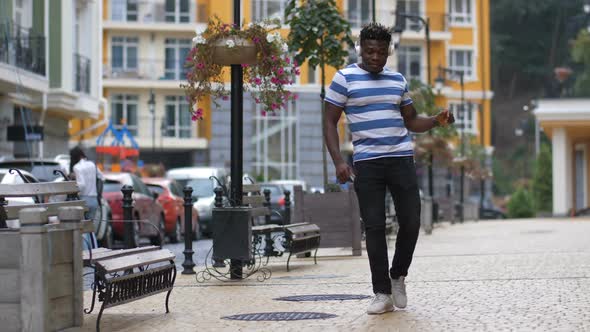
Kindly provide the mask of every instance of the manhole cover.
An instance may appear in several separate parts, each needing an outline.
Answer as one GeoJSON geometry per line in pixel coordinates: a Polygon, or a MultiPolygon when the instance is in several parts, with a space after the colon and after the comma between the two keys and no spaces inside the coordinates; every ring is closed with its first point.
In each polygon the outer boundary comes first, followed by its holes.
{"type": "Polygon", "coordinates": [[[291,296],[276,298],[273,300],[284,301],[333,301],[356,300],[361,300],[366,299],[372,297],[367,295],[343,294],[325,294],[323,295],[309,295],[291,296]]]}
{"type": "Polygon", "coordinates": [[[253,321],[285,321],[304,320],[321,319],[325,319],[337,317],[338,315],[315,312],[271,312],[267,313],[259,313],[241,314],[223,317],[221,318],[230,320],[253,321]]]}

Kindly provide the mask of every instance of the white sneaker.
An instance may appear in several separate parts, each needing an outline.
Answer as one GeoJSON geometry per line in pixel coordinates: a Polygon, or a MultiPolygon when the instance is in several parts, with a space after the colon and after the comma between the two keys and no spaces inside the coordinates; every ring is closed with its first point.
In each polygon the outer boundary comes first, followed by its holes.
{"type": "Polygon", "coordinates": [[[370,305],[367,310],[367,314],[382,314],[382,313],[394,311],[393,302],[389,294],[377,293],[375,297],[370,305]]]}
{"type": "Polygon", "coordinates": [[[405,308],[407,305],[407,299],[405,281],[404,283],[405,277],[401,276],[397,279],[391,279],[393,301],[395,305],[395,307],[400,308],[405,308]]]}

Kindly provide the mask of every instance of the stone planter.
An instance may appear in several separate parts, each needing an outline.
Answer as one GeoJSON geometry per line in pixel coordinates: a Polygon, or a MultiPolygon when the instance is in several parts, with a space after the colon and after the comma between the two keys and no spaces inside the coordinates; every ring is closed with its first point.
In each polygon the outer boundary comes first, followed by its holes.
{"type": "Polygon", "coordinates": [[[321,235],[321,241],[320,248],[352,248],[352,255],[361,255],[361,235],[360,212],[355,191],[331,192],[320,194],[313,194],[303,193],[301,186],[294,186],[294,209],[291,223],[309,222],[319,226],[321,235]]]}
{"type": "Polygon", "coordinates": [[[227,66],[234,64],[247,64],[251,65],[257,63],[257,52],[256,45],[251,41],[238,37],[235,38],[221,39],[215,42],[212,48],[213,50],[213,62],[216,64],[227,66]],[[232,47],[228,47],[226,43],[228,40],[232,40],[236,45],[232,47]]]}

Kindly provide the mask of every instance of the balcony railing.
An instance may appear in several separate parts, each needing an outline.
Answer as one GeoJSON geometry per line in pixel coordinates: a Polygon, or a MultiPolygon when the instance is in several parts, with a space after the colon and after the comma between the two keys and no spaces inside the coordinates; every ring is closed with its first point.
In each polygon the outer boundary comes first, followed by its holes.
{"type": "Polygon", "coordinates": [[[166,1],[162,0],[147,0],[142,1],[134,0],[129,0],[125,1],[119,0],[110,0],[110,12],[109,16],[112,21],[121,22],[156,23],[190,23],[194,22],[194,9],[191,9],[191,4],[193,0],[166,1]]]}
{"type": "Polygon", "coordinates": [[[108,60],[103,67],[103,78],[118,79],[137,79],[160,80],[185,80],[187,69],[184,68],[184,58],[181,62],[159,59],[161,60],[145,59],[108,59],[108,60]]]}
{"type": "Polygon", "coordinates": [[[90,81],[91,73],[90,75],[91,64],[91,60],[88,58],[77,53],[74,53],[74,70],[75,88],[77,92],[83,92],[89,95],[90,91],[90,81]]]}
{"type": "Polygon", "coordinates": [[[21,27],[11,22],[5,22],[0,24],[0,62],[15,66],[40,75],[45,76],[45,69],[46,63],[45,52],[46,48],[45,37],[36,33],[31,29],[21,27]]]}
{"type": "MultiPolygon", "coordinates": [[[[447,32],[449,28],[449,14],[439,13],[426,15],[425,13],[402,13],[408,15],[413,15],[421,17],[425,19],[428,17],[429,18],[430,30],[432,32],[447,32]]],[[[416,31],[421,31],[425,28],[421,25],[423,25],[419,20],[413,19],[409,17],[397,17],[396,24],[400,26],[405,30],[416,31]]],[[[391,15],[397,15],[395,12],[391,15]]]]}

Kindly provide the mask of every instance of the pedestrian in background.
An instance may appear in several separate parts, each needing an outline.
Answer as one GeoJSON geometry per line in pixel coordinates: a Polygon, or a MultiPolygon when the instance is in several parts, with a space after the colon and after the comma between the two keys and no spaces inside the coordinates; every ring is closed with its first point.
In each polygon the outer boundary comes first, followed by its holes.
{"type": "Polygon", "coordinates": [[[413,155],[413,147],[409,132],[425,132],[437,126],[445,126],[455,121],[447,109],[432,117],[418,116],[409,93],[407,80],[401,74],[384,68],[388,56],[393,54],[390,30],[380,24],[372,23],[362,28],[358,52],[362,59],[361,63],[350,65],[336,73],[325,98],[325,141],[335,166],[337,179],[342,183],[352,180],[357,194],[366,236],[366,246],[371,272],[373,290],[376,296],[367,310],[367,314],[378,314],[393,311],[394,307],[405,308],[407,304],[405,281],[412,259],[420,228],[420,199],[413,155]],[[385,205],[386,190],[390,191],[394,201],[399,225],[394,256],[390,270],[387,250],[385,205]],[[343,111],[345,113],[352,137],[354,149],[353,158],[354,170],[342,157],[340,152],[337,125],[343,111]]]}
{"type": "MultiPolygon", "coordinates": [[[[93,220],[101,203],[100,201],[99,188],[97,188],[97,182],[104,180],[104,177],[94,162],[88,160],[85,154],[81,148],[77,146],[70,150],[70,169],[69,175],[71,179],[76,181],[78,186],[80,199],[85,200],[88,210],[85,214],[85,220],[93,220]]],[[[93,232],[92,234],[85,234],[85,248],[96,248],[97,246],[96,236],[93,232]]]]}

